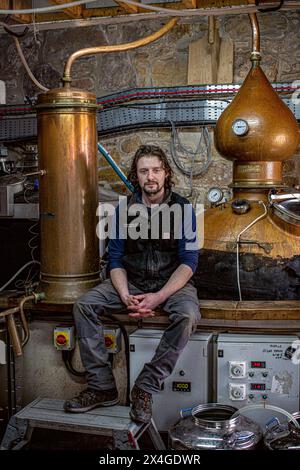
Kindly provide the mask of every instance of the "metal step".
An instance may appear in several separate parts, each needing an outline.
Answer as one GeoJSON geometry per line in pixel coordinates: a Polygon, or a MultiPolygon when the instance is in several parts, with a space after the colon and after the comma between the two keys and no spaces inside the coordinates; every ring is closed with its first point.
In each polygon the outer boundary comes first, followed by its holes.
{"type": "Polygon", "coordinates": [[[165,446],[152,419],[150,423],[144,424],[140,424],[132,422],[129,416],[129,412],[130,408],[125,406],[116,406],[97,408],[85,413],[66,413],[63,409],[63,400],[43,398],[38,398],[11,417],[1,444],[0,450],[17,450],[23,448],[29,444],[33,430],[37,428],[107,436],[113,437],[115,449],[124,450],[139,450],[138,439],[147,431],[153,444],[153,448],[157,450],[164,450],[165,446]]]}

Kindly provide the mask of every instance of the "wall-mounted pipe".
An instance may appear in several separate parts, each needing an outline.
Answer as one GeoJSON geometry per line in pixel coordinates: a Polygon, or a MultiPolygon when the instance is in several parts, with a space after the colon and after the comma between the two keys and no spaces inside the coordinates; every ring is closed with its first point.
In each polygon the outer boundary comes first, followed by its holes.
{"type": "Polygon", "coordinates": [[[64,86],[69,86],[72,80],[71,77],[71,68],[75,60],[83,56],[96,54],[103,53],[116,52],[129,50],[143,46],[148,44],[160,38],[161,37],[174,27],[178,20],[178,17],[171,20],[159,30],[144,38],[128,43],[115,45],[92,47],[79,50],[72,54],[68,59],[65,66],[63,77],[64,86]]]}
{"type": "Polygon", "coordinates": [[[0,312],[0,317],[5,317],[7,322],[7,327],[10,337],[15,355],[18,357],[22,356],[22,348],[20,339],[18,334],[14,316],[14,314],[19,312],[19,307],[15,307],[7,310],[1,313],[0,312]]]}
{"type": "Polygon", "coordinates": [[[125,175],[118,166],[111,156],[106,150],[100,143],[97,144],[99,152],[103,155],[106,160],[111,166],[116,173],[121,179],[129,190],[133,193],[135,192],[135,189],[131,182],[127,179],[125,175]]]}
{"type": "Polygon", "coordinates": [[[24,305],[27,301],[32,300],[39,301],[44,299],[45,297],[43,293],[34,293],[34,294],[24,297],[19,301],[19,306],[8,309],[0,313],[0,318],[6,318],[8,331],[10,336],[14,352],[17,357],[21,357],[23,353],[22,349],[28,341],[30,333],[26,317],[24,313],[24,305]],[[18,333],[15,321],[14,315],[20,312],[21,321],[23,330],[25,335],[23,341],[21,341],[18,333]]]}

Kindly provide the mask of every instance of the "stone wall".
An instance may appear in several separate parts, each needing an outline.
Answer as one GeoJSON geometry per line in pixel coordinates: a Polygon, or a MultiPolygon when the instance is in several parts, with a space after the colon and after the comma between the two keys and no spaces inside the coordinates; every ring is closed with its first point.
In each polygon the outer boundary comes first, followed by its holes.
{"type": "MultiPolygon", "coordinates": [[[[188,51],[189,43],[205,36],[207,28],[207,18],[195,19],[183,19],[173,30],[160,40],[145,47],[125,52],[86,57],[76,61],[72,70],[73,86],[93,91],[98,97],[133,87],[187,85],[188,51]]],[[[159,21],[144,21],[128,24],[116,24],[83,28],[50,31],[32,34],[21,40],[22,48],[33,72],[44,85],[50,88],[58,87],[66,60],[72,52],[84,47],[105,44],[114,44],[128,42],[141,38],[160,28],[163,22],[159,21]]],[[[289,82],[300,78],[300,11],[258,15],[261,32],[262,66],[270,81],[289,82]]],[[[22,103],[25,96],[34,96],[38,91],[28,77],[18,57],[14,43],[8,35],[1,35],[0,79],[6,82],[8,104],[22,103]]],[[[155,143],[165,149],[170,158],[170,131],[166,129],[149,129],[151,130],[132,131],[103,138],[102,143],[125,171],[136,148],[142,143],[155,143]]],[[[242,83],[250,67],[249,54],[251,48],[251,28],[247,15],[218,17],[220,37],[231,38],[234,44],[234,83],[242,83]]],[[[213,147],[212,156],[212,163],[204,174],[193,179],[193,189],[191,200],[204,203],[207,189],[213,186],[228,187],[232,177],[232,164],[219,156],[213,147]]],[[[123,185],[110,167],[100,157],[99,164],[99,176],[102,183],[121,192],[125,190],[123,185]]],[[[285,164],[284,176],[286,184],[300,184],[300,158],[299,154],[285,164]]],[[[180,129],[179,134],[182,143],[192,151],[196,149],[200,134],[200,127],[188,130],[180,129]]],[[[190,195],[191,180],[183,175],[173,164],[175,175],[176,189],[184,195],[190,195]]],[[[191,155],[181,155],[182,160],[188,166],[191,161],[191,155]]],[[[195,163],[203,161],[204,156],[195,157],[195,163]]]]}

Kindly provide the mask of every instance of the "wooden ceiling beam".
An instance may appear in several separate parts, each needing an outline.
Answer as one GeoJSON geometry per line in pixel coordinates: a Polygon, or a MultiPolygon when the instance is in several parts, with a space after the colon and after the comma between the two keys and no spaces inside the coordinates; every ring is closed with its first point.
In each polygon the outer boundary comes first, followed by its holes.
{"type": "Polygon", "coordinates": [[[9,0],[0,0],[0,8],[3,9],[9,9],[9,0]]]}
{"type": "MultiPolygon", "coordinates": [[[[64,20],[68,18],[74,19],[101,18],[111,18],[129,16],[132,14],[151,14],[151,11],[143,9],[143,4],[140,4],[140,7],[126,4],[121,0],[115,0],[117,5],[113,7],[91,8],[86,8],[82,5],[68,8],[54,12],[38,13],[35,16],[35,22],[52,22],[64,20]]],[[[218,8],[231,5],[239,5],[246,4],[248,0],[182,0],[179,2],[161,3],[152,5],[175,10],[190,9],[198,9],[218,7],[218,8]]],[[[0,0],[1,9],[8,9],[12,8],[17,9],[32,8],[32,0],[0,0]]],[[[15,21],[19,23],[32,23],[33,19],[31,14],[17,14],[9,16],[15,21]]],[[[54,4],[59,4],[66,3],[67,0],[49,0],[54,4]]],[[[263,1],[272,1],[270,0],[260,0],[263,1]]]]}
{"type": "MultiPolygon", "coordinates": [[[[6,8],[10,9],[10,8],[18,10],[24,9],[28,9],[32,8],[32,1],[30,0],[13,0],[12,3],[7,1],[8,5],[6,8]]],[[[15,21],[19,23],[31,23],[32,21],[32,14],[13,14],[15,15],[10,15],[10,18],[15,21]]]]}
{"type": "MultiPolygon", "coordinates": [[[[63,9],[63,11],[68,17],[75,18],[82,18],[83,16],[83,6],[81,5],[77,5],[79,6],[75,6],[68,8],[63,9]]],[[[51,3],[57,4],[58,5],[67,3],[67,1],[65,0],[51,0],[51,3]]]]}
{"type": "MultiPolygon", "coordinates": [[[[120,0],[116,0],[114,1],[127,12],[130,13],[138,13],[139,9],[139,7],[135,5],[126,4],[120,0]]],[[[135,0],[138,1],[140,0],[135,0]]]]}
{"type": "Polygon", "coordinates": [[[181,1],[183,8],[184,9],[196,9],[197,7],[197,0],[182,0],[182,3],[181,1]]]}

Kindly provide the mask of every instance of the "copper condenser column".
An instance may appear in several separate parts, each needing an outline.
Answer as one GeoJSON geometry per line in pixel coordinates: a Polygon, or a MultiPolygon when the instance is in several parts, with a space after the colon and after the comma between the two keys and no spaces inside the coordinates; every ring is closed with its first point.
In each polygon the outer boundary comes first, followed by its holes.
{"type": "Polygon", "coordinates": [[[38,127],[38,147],[40,168],[47,172],[40,180],[41,257],[41,274],[39,290],[45,291],[47,303],[71,303],[89,289],[99,283],[99,246],[96,233],[98,196],[97,162],[96,99],[95,94],[69,87],[65,87],[51,90],[39,96],[37,105],[38,127]]]}

